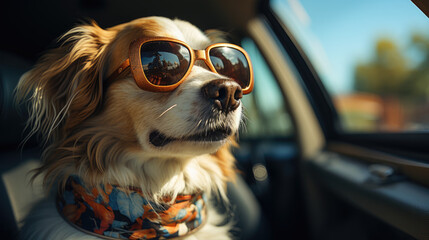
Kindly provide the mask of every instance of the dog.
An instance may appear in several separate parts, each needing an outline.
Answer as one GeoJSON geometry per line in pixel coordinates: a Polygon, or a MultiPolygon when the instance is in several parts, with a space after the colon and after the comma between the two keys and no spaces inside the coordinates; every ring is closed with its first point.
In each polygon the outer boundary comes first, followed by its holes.
{"type": "Polygon", "coordinates": [[[49,193],[47,198],[36,206],[26,220],[20,236],[24,239],[167,239],[171,238],[190,239],[230,239],[231,224],[218,225],[225,220],[225,216],[216,212],[209,199],[217,197],[227,203],[226,182],[234,180],[235,174],[234,158],[230,152],[230,147],[235,145],[235,137],[242,121],[242,95],[250,92],[254,86],[250,60],[244,50],[234,45],[218,44],[225,41],[218,31],[203,32],[187,21],[157,17],[146,17],[105,29],[93,22],[75,27],[60,38],[60,46],[46,53],[31,70],[22,76],[17,88],[18,101],[28,101],[30,114],[28,123],[32,134],[39,133],[45,146],[42,156],[43,163],[35,172],[34,177],[43,176],[43,183],[49,193]]]}

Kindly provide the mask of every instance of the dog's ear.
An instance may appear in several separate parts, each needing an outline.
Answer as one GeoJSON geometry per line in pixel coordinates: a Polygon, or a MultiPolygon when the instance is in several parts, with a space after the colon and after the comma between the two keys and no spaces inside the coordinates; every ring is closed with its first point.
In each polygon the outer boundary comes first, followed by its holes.
{"type": "Polygon", "coordinates": [[[45,140],[54,140],[59,136],[64,136],[77,125],[92,115],[98,108],[102,100],[102,93],[103,67],[107,57],[106,48],[114,36],[115,32],[101,28],[93,21],[91,24],[75,27],[60,38],[61,45],[57,48],[50,51],[42,57],[34,68],[22,76],[16,90],[17,101],[22,101],[28,98],[29,102],[30,119],[28,123],[32,128],[32,134],[39,132],[45,140]]]}

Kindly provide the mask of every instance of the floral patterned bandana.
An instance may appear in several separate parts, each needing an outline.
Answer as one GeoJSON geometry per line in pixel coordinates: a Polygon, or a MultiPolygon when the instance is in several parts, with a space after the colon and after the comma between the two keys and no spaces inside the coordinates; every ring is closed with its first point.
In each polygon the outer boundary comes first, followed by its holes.
{"type": "MultiPolygon", "coordinates": [[[[203,223],[206,218],[205,198],[203,194],[185,195],[179,195],[172,204],[166,204],[158,205],[145,199],[141,190],[131,187],[127,188],[123,188],[109,184],[101,186],[101,192],[95,188],[89,190],[77,176],[71,176],[67,181],[65,191],[59,194],[57,200],[57,206],[61,215],[73,225],[84,232],[108,239],[169,239],[185,235],[195,231],[203,223]]],[[[165,202],[169,202],[167,198],[165,202]]]]}

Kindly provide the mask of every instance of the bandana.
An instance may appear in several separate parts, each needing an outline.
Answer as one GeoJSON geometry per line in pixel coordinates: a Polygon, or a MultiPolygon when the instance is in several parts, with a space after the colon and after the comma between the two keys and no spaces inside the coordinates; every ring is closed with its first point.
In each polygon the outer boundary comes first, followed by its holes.
{"type": "MultiPolygon", "coordinates": [[[[74,175],[68,178],[64,192],[59,194],[57,200],[57,206],[60,213],[63,217],[80,230],[91,234],[95,234],[99,237],[109,239],[169,239],[186,235],[193,232],[200,226],[206,218],[205,199],[204,194],[184,195],[179,195],[173,203],[159,205],[145,199],[141,190],[133,187],[125,188],[108,184],[101,186],[101,190],[94,188],[88,189],[79,178],[74,175]]],[[[168,198],[164,202],[170,202],[168,198]]]]}

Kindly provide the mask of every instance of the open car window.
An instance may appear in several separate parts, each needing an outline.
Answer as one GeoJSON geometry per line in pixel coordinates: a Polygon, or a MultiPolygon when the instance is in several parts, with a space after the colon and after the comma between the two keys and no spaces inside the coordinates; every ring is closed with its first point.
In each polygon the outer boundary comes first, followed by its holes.
{"type": "Polygon", "coordinates": [[[428,132],[429,126],[429,22],[426,16],[410,1],[388,1],[390,0],[346,2],[339,0],[316,1],[302,0],[274,0],[269,2],[273,11],[294,36],[298,44],[307,56],[326,89],[339,116],[338,129],[344,133],[371,133],[428,132]]]}
{"type": "MultiPolygon", "coordinates": [[[[303,158],[301,168],[305,200],[311,234],[314,239],[362,239],[366,238],[409,239],[427,239],[429,229],[427,223],[429,168],[428,160],[429,120],[429,47],[429,20],[412,1],[352,1],[328,0],[324,1],[310,0],[270,0],[264,7],[265,19],[260,20],[261,24],[272,30],[280,45],[269,48],[272,53],[284,49],[299,74],[300,83],[311,105],[326,140],[323,145],[315,150],[311,156],[303,158]],[[355,232],[342,225],[332,228],[332,232],[341,231],[340,235],[328,235],[331,222],[345,223],[347,216],[356,216],[347,211],[354,209],[367,213],[384,223],[364,237],[356,234],[366,231],[361,226],[374,226],[368,219],[362,220],[358,226],[355,221],[346,226],[356,226],[355,232]],[[390,226],[403,232],[388,237],[385,233],[392,233],[390,226]],[[347,204],[345,208],[341,208],[341,202],[347,204]]],[[[298,139],[303,139],[307,132],[297,124],[298,139]]],[[[308,143],[302,141],[301,149],[307,149],[308,143]]],[[[292,111],[294,120],[300,111],[292,111]]],[[[260,31],[254,31],[257,36],[260,31]]]]}

